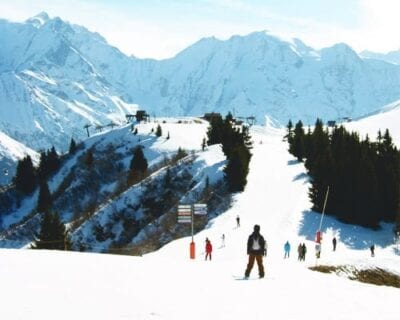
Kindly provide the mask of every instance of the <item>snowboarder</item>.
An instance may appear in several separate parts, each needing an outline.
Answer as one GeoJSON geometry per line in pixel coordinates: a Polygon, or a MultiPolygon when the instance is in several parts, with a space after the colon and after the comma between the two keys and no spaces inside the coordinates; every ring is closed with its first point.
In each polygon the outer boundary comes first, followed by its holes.
{"type": "Polygon", "coordinates": [[[373,243],[370,248],[371,253],[371,257],[374,257],[375,254],[374,253],[375,247],[373,243]]]}
{"type": "Polygon", "coordinates": [[[253,267],[255,259],[257,262],[260,279],[264,277],[263,255],[266,255],[266,250],[264,237],[260,233],[260,226],[255,224],[253,233],[249,236],[247,244],[247,253],[249,257],[248,263],[245,272],[245,278],[248,278],[253,267]]]}
{"type": "Polygon", "coordinates": [[[208,257],[211,262],[212,256],[212,245],[209,239],[207,238],[206,237],[206,242],[205,250],[206,252],[205,259],[206,261],[208,257]]]}
{"type": "Polygon", "coordinates": [[[238,227],[240,227],[240,218],[238,214],[236,218],[237,226],[238,227]]]}
{"type": "Polygon", "coordinates": [[[337,250],[336,249],[337,241],[335,236],[332,241],[333,247],[333,251],[337,250]]]}
{"type": "Polygon", "coordinates": [[[289,241],[287,241],[284,246],[284,249],[285,253],[284,258],[289,258],[290,254],[290,245],[289,241]]]}

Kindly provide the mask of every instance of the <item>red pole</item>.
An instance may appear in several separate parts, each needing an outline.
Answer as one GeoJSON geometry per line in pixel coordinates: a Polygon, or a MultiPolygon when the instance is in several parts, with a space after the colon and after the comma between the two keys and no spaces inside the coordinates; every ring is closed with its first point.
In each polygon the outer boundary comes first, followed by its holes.
{"type": "Polygon", "coordinates": [[[190,244],[190,259],[195,259],[195,243],[192,241],[190,244]]]}
{"type": "Polygon", "coordinates": [[[194,217],[193,213],[194,209],[192,204],[191,211],[191,230],[192,240],[190,244],[190,259],[195,259],[195,250],[194,233],[194,217]]]}

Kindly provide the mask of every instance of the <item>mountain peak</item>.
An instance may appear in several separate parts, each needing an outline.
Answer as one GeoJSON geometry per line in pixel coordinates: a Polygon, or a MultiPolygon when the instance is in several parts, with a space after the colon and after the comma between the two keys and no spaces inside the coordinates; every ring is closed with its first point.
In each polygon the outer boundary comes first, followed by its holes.
{"type": "Polygon", "coordinates": [[[49,15],[45,12],[44,11],[26,20],[26,22],[31,24],[35,27],[38,28],[45,24],[46,22],[50,20],[50,19],[49,15]]]}

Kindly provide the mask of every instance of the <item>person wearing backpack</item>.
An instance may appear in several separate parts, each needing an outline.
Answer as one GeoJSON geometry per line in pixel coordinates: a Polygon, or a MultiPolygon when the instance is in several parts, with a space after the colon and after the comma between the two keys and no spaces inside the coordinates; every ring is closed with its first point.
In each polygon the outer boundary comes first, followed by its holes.
{"type": "Polygon", "coordinates": [[[253,267],[255,259],[257,261],[258,269],[260,278],[263,278],[265,274],[264,272],[263,259],[263,255],[266,255],[266,250],[264,237],[260,233],[260,226],[255,224],[253,233],[249,236],[247,244],[247,253],[249,257],[247,267],[245,273],[245,278],[248,278],[253,267]]]}

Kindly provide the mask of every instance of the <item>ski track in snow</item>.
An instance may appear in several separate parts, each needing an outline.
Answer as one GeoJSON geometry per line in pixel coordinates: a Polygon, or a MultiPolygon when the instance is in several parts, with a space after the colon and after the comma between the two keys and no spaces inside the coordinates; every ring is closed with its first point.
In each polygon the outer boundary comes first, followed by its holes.
{"type": "MultiPolygon", "coordinates": [[[[287,151],[287,144],[282,142],[283,131],[257,127],[252,129],[254,145],[247,186],[244,192],[234,196],[234,205],[225,213],[210,222],[208,228],[195,235],[196,249],[196,260],[189,260],[189,249],[190,237],[180,239],[170,243],[159,250],[141,257],[118,256],[82,253],[23,250],[0,250],[0,283],[1,319],[161,319],[165,320],[244,319],[318,319],[331,320],[354,319],[399,319],[397,304],[400,296],[399,289],[358,283],[336,275],[323,274],[311,271],[306,267],[315,265],[313,242],[300,233],[306,212],[311,207],[307,195],[308,185],[303,164],[296,162],[287,151]],[[247,263],[246,244],[254,224],[259,224],[268,244],[268,256],[264,260],[266,277],[259,280],[256,264],[248,281],[235,281],[234,277],[242,277],[247,263]],[[204,261],[204,241],[207,236],[214,246],[212,261],[204,261]],[[305,241],[308,251],[305,263],[297,261],[297,244],[305,241]],[[288,239],[292,246],[290,259],[283,259],[283,245],[288,239]],[[241,227],[236,226],[236,215],[241,217],[241,227]],[[225,234],[225,247],[221,246],[221,234],[225,234]]],[[[355,250],[340,242],[336,252],[331,251],[329,233],[323,235],[322,254],[319,264],[349,264],[386,267],[400,274],[400,257],[393,253],[394,247],[377,248],[375,258],[370,258],[368,250],[355,250]]],[[[370,231],[371,238],[375,238],[375,232],[370,231]]],[[[337,222],[338,227],[347,228],[337,222]]]]}

